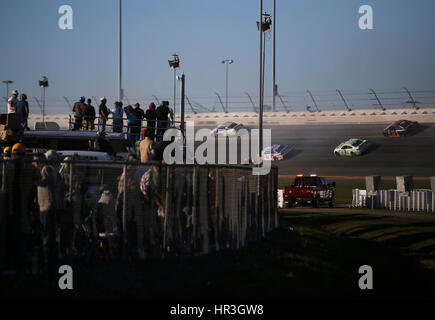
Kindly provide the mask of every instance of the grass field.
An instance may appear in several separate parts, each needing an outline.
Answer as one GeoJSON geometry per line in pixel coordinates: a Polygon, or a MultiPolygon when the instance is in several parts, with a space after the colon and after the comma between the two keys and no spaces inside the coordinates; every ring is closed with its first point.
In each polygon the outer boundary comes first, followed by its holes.
{"type": "MultiPolygon", "coordinates": [[[[340,180],[336,180],[335,196],[336,196],[335,202],[338,204],[348,204],[352,202],[352,189],[360,189],[365,190],[365,181],[356,181],[340,180]]],[[[429,181],[414,181],[414,189],[430,189],[431,187],[429,181]]],[[[396,185],[395,181],[382,181],[382,189],[386,190],[391,189],[395,189],[396,185]]],[[[291,182],[284,180],[280,180],[278,184],[278,188],[281,189],[291,184],[291,182]]]]}
{"type": "Polygon", "coordinates": [[[40,279],[21,279],[12,283],[6,283],[3,287],[8,297],[19,296],[33,297],[80,298],[118,298],[175,299],[222,299],[247,298],[264,300],[277,299],[392,298],[435,298],[435,216],[422,217],[418,216],[404,217],[373,215],[366,211],[346,209],[287,209],[280,212],[280,228],[268,234],[266,238],[237,251],[223,251],[203,256],[186,258],[172,257],[165,260],[151,260],[139,265],[116,263],[108,264],[101,262],[90,265],[74,266],[74,291],[61,292],[57,289],[48,289],[40,279]],[[360,290],[358,286],[358,270],[361,265],[369,265],[373,268],[374,280],[374,290],[360,290]]]}

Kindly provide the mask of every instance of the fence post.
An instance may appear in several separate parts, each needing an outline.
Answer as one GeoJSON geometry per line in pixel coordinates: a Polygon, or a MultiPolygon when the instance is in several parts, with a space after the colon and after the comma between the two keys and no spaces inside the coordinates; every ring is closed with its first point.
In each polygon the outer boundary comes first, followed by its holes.
{"type": "Polygon", "coordinates": [[[166,173],[165,200],[164,219],[164,224],[163,243],[163,248],[165,255],[167,251],[167,230],[168,218],[169,212],[168,214],[169,202],[169,182],[170,168],[167,164],[166,167],[166,173]]]}
{"type": "Polygon", "coordinates": [[[126,202],[126,198],[127,187],[126,189],[127,183],[126,184],[127,178],[127,164],[124,164],[123,171],[124,180],[123,181],[123,199],[122,214],[122,218],[123,238],[123,255],[124,261],[127,257],[126,253],[127,247],[127,229],[126,202]]]}

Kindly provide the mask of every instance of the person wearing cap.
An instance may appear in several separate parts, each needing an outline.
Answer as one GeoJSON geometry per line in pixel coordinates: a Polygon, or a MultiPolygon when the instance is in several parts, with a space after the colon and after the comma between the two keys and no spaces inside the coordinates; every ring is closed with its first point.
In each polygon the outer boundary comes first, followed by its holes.
{"type": "Polygon", "coordinates": [[[3,159],[6,160],[10,159],[11,158],[12,148],[10,146],[6,146],[5,148],[4,146],[3,153],[3,159]]]}
{"type": "Polygon", "coordinates": [[[114,108],[112,112],[113,125],[112,130],[113,128],[113,132],[120,133],[122,133],[123,123],[123,115],[122,102],[117,101],[117,102],[114,103],[114,108]]]}
{"type": "Polygon", "coordinates": [[[99,125],[102,127],[98,129],[102,132],[105,132],[106,128],[106,123],[111,112],[107,105],[106,106],[107,100],[104,96],[100,98],[99,113],[99,125]]]}
{"type": "Polygon", "coordinates": [[[145,113],[145,117],[147,121],[147,130],[150,131],[154,131],[155,134],[156,120],[157,119],[156,112],[156,107],[154,103],[152,101],[149,105],[149,106],[145,113]]]}
{"type": "Polygon", "coordinates": [[[28,126],[29,106],[27,99],[27,95],[23,93],[20,96],[20,100],[17,104],[16,112],[21,115],[22,119],[22,123],[25,130],[30,130],[28,126]]]}
{"type": "Polygon", "coordinates": [[[91,105],[92,101],[91,99],[87,99],[87,103],[85,105],[83,118],[84,120],[84,130],[88,131],[92,131],[94,128],[94,123],[96,114],[95,113],[95,108],[91,105]]]}
{"type": "Polygon", "coordinates": [[[72,108],[72,112],[74,112],[74,126],[72,130],[74,131],[79,130],[82,128],[83,114],[85,107],[85,97],[82,96],[79,101],[74,104],[72,108]]]}
{"type": "Polygon", "coordinates": [[[7,163],[5,182],[6,192],[5,199],[7,199],[6,214],[6,221],[7,233],[5,241],[7,250],[8,250],[7,259],[10,264],[9,267],[15,268],[17,272],[23,272],[30,267],[30,255],[31,257],[30,248],[32,229],[31,214],[30,214],[33,203],[34,195],[34,185],[37,176],[37,172],[31,163],[23,161],[26,149],[22,143],[15,143],[11,150],[13,162],[7,163]]]}
{"type": "Polygon", "coordinates": [[[17,106],[19,102],[17,98],[18,96],[18,92],[17,90],[13,90],[11,96],[8,100],[8,108],[7,113],[16,113],[17,106]]]}

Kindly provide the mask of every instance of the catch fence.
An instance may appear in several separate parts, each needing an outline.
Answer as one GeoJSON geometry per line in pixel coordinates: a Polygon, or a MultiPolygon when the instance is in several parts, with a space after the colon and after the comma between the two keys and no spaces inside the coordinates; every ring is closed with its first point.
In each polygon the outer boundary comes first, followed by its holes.
{"type": "MultiPolygon", "coordinates": [[[[19,234],[36,234],[35,229],[41,227],[42,239],[48,239],[50,229],[56,230],[56,247],[59,257],[80,257],[99,256],[108,259],[155,256],[178,255],[197,255],[225,249],[241,248],[250,241],[259,239],[278,226],[277,209],[277,167],[272,167],[268,175],[253,176],[251,166],[195,165],[167,165],[156,163],[85,161],[74,159],[68,162],[39,160],[0,160],[0,197],[2,245],[2,253],[10,246],[12,237],[5,235],[12,221],[19,221],[19,234]],[[54,171],[57,180],[51,179],[54,171]]],[[[45,247],[37,238],[32,245],[45,247]]]]}

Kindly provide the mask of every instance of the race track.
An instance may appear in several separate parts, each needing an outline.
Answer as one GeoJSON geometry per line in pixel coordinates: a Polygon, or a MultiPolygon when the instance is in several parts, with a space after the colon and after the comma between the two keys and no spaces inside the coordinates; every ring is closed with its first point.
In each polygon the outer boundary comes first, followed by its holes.
{"type": "Polygon", "coordinates": [[[287,144],[295,148],[284,161],[275,162],[278,166],[280,175],[303,173],[307,174],[312,173],[328,176],[355,176],[378,175],[385,176],[412,175],[416,177],[424,177],[435,176],[435,124],[425,124],[420,132],[413,136],[401,138],[384,138],[381,131],[387,126],[383,124],[366,125],[368,124],[336,125],[311,125],[277,126],[272,127],[272,144],[287,144]],[[359,138],[368,140],[375,145],[370,152],[360,157],[336,157],[333,153],[333,149],[340,143],[349,138],[359,138]]]}

